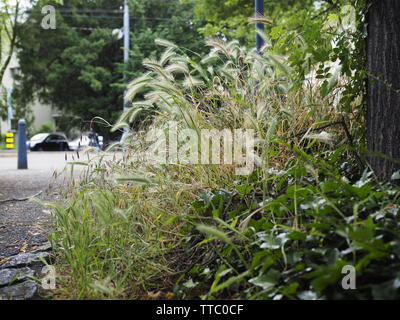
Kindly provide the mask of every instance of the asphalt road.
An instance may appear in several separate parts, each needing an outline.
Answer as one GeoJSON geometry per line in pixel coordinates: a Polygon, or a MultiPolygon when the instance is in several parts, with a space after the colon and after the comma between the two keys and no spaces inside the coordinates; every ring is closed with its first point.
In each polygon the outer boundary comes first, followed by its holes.
{"type": "MultiPolygon", "coordinates": [[[[67,163],[66,156],[68,161],[77,160],[75,154],[71,152],[34,152],[28,153],[28,170],[17,170],[17,157],[16,153],[4,152],[0,151],[0,259],[23,252],[31,250],[47,241],[47,235],[51,225],[51,217],[44,207],[32,201],[16,201],[15,199],[25,198],[40,193],[37,198],[43,201],[47,201],[56,202],[60,200],[60,190],[68,181],[70,175],[63,173],[67,163]],[[59,173],[56,180],[54,172],[59,173]]],[[[75,170],[75,176],[79,175],[79,170],[75,170]]]]}

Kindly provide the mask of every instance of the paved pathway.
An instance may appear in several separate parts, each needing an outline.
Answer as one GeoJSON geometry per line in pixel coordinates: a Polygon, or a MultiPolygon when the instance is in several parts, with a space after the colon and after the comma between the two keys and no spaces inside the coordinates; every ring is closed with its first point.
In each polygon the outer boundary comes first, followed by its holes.
{"type": "MultiPolygon", "coordinates": [[[[20,252],[28,251],[33,248],[47,241],[47,233],[51,223],[49,215],[45,209],[37,203],[30,201],[9,201],[5,202],[2,200],[25,198],[40,193],[37,198],[43,201],[55,201],[59,198],[60,186],[63,182],[63,176],[59,177],[55,180],[54,172],[61,172],[64,168],[66,164],[65,158],[67,153],[58,152],[50,153],[45,152],[31,153],[28,154],[28,170],[17,170],[17,161],[16,154],[0,153],[0,260],[20,252]]],[[[68,156],[69,160],[73,157],[71,152],[68,156]]]]}
{"type": "Polygon", "coordinates": [[[69,176],[62,173],[66,165],[66,157],[70,162],[74,153],[52,152],[28,153],[28,170],[17,170],[17,157],[15,153],[0,152],[0,299],[26,299],[39,298],[37,285],[29,279],[30,275],[40,276],[41,265],[37,263],[37,256],[48,258],[49,245],[47,236],[51,226],[51,217],[44,207],[32,201],[19,201],[15,199],[23,199],[35,195],[42,201],[56,202],[60,200],[60,192],[67,181],[63,178],[69,176]]]}
{"type": "MultiPolygon", "coordinates": [[[[8,152],[0,151],[0,299],[39,299],[45,294],[37,284],[28,278],[33,274],[37,278],[42,278],[41,269],[44,265],[38,262],[38,257],[49,259],[49,252],[48,233],[51,227],[51,216],[44,206],[32,201],[20,200],[28,198],[34,195],[43,202],[55,202],[62,201],[62,192],[68,184],[71,178],[71,169],[65,170],[68,161],[79,161],[75,153],[71,152],[34,152],[28,153],[28,170],[17,170],[17,157],[16,152],[8,152]]],[[[113,161],[121,157],[122,153],[113,154],[101,155],[107,161],[113,161]]],[[[96,159],[97,153],[81,153],[81,159],[96,159]]],[[[73,178],[78,179],[83,166],[75,166],[73,178]]]]}

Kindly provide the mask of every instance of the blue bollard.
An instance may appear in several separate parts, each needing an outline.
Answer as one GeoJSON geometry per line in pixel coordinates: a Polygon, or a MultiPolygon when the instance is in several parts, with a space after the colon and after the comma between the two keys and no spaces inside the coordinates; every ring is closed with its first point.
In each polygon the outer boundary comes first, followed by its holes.
{"type": "MultiPolygon", "coordinates": [[[[255,0],[255,5],[256,17],[262,17],[264,14],[264,0],[255,0]]],[[[261,50],[264,45],[264,41],[261,35],[257,33],[256,34],[256,45],[257,53],[261,54],[261,50]]],[[[264,32],[264,24],[262,23],[256,23],[256,31],[259,31],[264,32]]]]}
{"type": "Polygon", "coordinates": [[[18,169],[28,169],[27,158],[27,147],[26,128],[26,124],[25,120],[21,119],[18,123],[18,169]]]}

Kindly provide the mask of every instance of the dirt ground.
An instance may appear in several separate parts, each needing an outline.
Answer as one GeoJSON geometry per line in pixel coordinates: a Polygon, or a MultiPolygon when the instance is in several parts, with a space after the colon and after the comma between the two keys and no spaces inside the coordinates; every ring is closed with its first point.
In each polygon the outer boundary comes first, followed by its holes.
{"type": "Polygon", "coordinates": [[[61,173],[67,164],[66,157],[70,162],[74,153],[56,152],[33,152],[28,154],[28,170],[17,170],[17,157],[16,153],[0,152],[0,260],[7,257],[23,252],[28,251],[48,241],[47,236],[49,230],[51,226],[51,218],[46,208],[34,202],[26,200],[22,201],[14,200],[30,197],[36,194],[38,199],[47,202],[56,202],[60,200],[60,190],[68,181],[63,178],[70,175],[62,174],[55,180],[54,171],[61,173]]]}

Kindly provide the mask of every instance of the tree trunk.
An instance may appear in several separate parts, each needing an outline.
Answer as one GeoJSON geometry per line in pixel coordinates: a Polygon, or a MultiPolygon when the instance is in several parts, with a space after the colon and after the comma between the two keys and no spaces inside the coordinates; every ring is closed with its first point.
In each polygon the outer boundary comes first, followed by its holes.
{"type": "MultiPolygon", "coordinates": [[[[0,31],[8,36],[8,40],[10,41],[8,55],[0,69],[0,87],[2,84],[3,78],[8,66],[11,61],[12,56],[15,48],[17,37],[17,24],[19,13],[19,9],[20,1],[17,1],[15,8],[12,24],[11,21],[5,20],[1,21],[6,25],[0,31]],[[7,25],[10,24],[10,27],[7,25]]],[[[1,54],[0,56],[1,60],[0,59],[0,63],[3,58],[1,54]]],[[[2,46],[0,46],[0,50],[2,50],[2,46]]],[[[0,36],[0,41],[2,41],[1,37],[0,36]]]]}
{"type": "Polygon", "coordinates": [[[367,62],[368,79],[367,88],[367,133],[368,149],[371,153],[368,158],[370,164],[378,177],[383,180],[388,180],[395,171],[400,170],[400,164],[392,161],[392,159],[400,160],[400,13],[400,0],[374,0],[369,10],[368,17],[367,62]]]}

